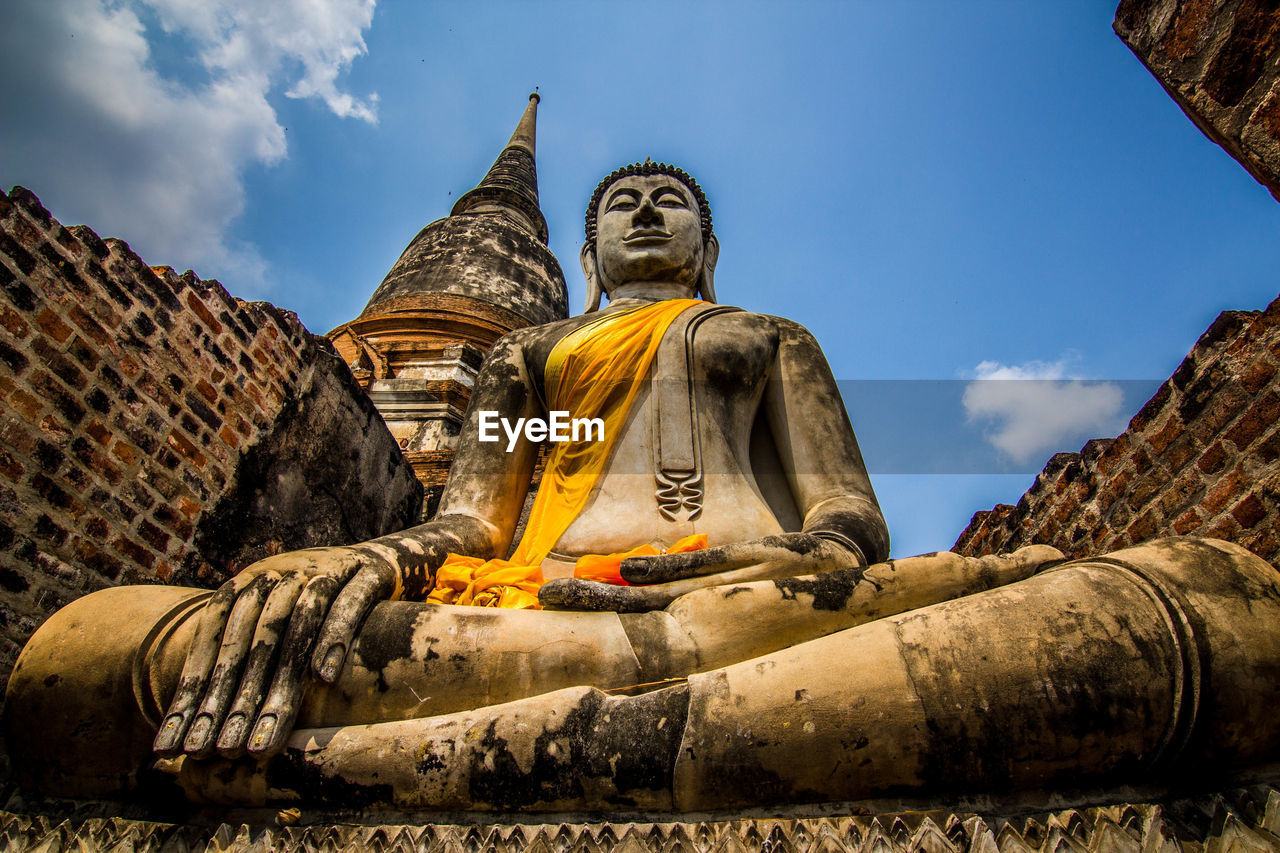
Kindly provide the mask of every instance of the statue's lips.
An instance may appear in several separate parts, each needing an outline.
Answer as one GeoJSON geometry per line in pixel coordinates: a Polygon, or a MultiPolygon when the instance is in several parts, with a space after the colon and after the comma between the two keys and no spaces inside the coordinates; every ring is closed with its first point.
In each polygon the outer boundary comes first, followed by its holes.
{"type": "Polygon", "coordinates": [[[672,239],[673,233],[657,230],[643,230],[637,231],[623,238],[623,243],[630,245],[643,245],[660,243],[672,239]]]}

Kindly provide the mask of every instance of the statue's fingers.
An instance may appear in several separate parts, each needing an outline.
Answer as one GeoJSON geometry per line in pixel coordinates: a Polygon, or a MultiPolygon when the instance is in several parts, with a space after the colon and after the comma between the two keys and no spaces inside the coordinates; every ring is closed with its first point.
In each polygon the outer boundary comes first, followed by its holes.
{"type": "Polygon", "coordinates": [[[312,646],[327,613],[339,590],[339,580],[327,575],[314,578],[308,583],[299,597],[286,632],[272,684],[246,745],[248,752],[257,755],[267,755],[278,751],[287,738],[297,717],[312,646]]]}
{"type": "Polygon", "coordinates": [[[174,757],[182,753],[182,744],[198,705],[205,694],[207,684],[221,645],[221,640],[228,617],[241,591],[252,582],[252,577],[238,575],[222,585],[210,598],[201,612],[197,629],[188,653],[176,691],[154,741],[154,751],[161,757],[174,757]]]}
{"type": "Polygon", "coordinates": [[[285,574],[272,590],[264,606],[256,628],[243,675],[233,703],[217,739],[216,748],[219,754],[226,758],[236,758],[244,753],[251,722],[256,719],[292,612],[305,584],[306,577],[297,571],[285,574]]]}
{"type": "Polygon", "coordinates": [[[743,567],[762,560],[761,549],[747,542],[689,552],[628,558],[622,561],[620,571],[623,578],[631,583],[647,584],[667,582],[719,572],[743,567]]]}
{"type": "Polygon", "coordinates": [[[212,754],[215,740],[237,684],[266,598],[278,579],[275,573],[257,575],[237,598],[228,618],[216,662],[212,670],[204,698],[189,728],[183,743],[183,750],[193,757],[202,758],[212,754]]]}
{"type": "Polygon", "coordinates": [[[341,671],[355,634],[374,605],[390,597],[395,587],[395,577],[390,567],[380,565],[363,568],[345,585],[330,609],[316,644],[312,660],[312,669],[319,678],[328,683],[334,682],[341,671]]]}
{"type": "Polygon", "coordinates": [[[656,587],[627,587],[601,583],[575,578],[555,578],[544,583],[538,594],[540,604],[546,609],[628,612],[644,612],[665,607],[675,597],[656,587]]]}

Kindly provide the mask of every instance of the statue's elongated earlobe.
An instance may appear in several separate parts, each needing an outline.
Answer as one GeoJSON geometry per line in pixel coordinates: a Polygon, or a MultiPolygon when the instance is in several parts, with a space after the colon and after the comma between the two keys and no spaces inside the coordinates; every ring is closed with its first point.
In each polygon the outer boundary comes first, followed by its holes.
{"type": "Polygon", "coordinates": [[[587,286],[587,292],[586,305],[583,313],[591,313],[599,310],[603,294],[596,265],[596,256],[593,245],[589,242],[584,244],[580,252],[580,260],[587,286]]]}
{"type": "Polygon", "coordinates": [[[717,303],[714,288],[714,269],[718,259],[719,247],[718,240],[713,233],[708,238],[704,246],[702,269],[698,284],[698,292],[703,300],[712,303],[717,303]]]}

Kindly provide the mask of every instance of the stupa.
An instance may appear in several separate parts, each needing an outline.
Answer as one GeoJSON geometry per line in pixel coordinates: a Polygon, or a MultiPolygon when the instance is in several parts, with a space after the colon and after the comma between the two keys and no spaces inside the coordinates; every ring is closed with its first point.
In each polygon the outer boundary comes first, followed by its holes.
{"type": "Polygon", "coordinates": [[[425,489],[424,514],[430,518],[438,503],[482,357],[500,336],[515,329],[568,317],[568,293],[562,269],[548,247],[548,227],[539,206],[535,153],[536,117],[540,96],[534,93],[510,139],[480,184],[460,197],[447,217],[431,222],[416,235],[373,294],[359,317],[334,329],[327,334],[385,420],[425,489]]]}

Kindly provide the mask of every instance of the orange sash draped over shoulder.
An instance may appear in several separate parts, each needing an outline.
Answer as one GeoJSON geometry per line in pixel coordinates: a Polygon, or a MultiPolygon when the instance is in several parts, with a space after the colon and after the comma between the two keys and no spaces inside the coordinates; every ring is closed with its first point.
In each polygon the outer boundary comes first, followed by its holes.
{"type": "MultiPolygon", "coordinates": [[[[437,573],[436,586],[427,600],[450,603],[496,606],[536,607],[536,592],[542,582],[541,563],[584,507],[609,457],[639,391],[647,379],[657,348],[666,330],[680,314],[702,301],[693,299],[673,299],[604,314],[566,335],[550,352],[544,375],[549,409],[568,412],[570,418],[601,418],[604,423],[603,440],[554,443],[524,534],[511,559],[486,561],[450,554],[437,573]],[[512,589],[524,595],[506,594],[504,589],[512,589]]],[[[624,555],[591,555],[601,569],[600,559],[619,566],[624,555]]]]}

